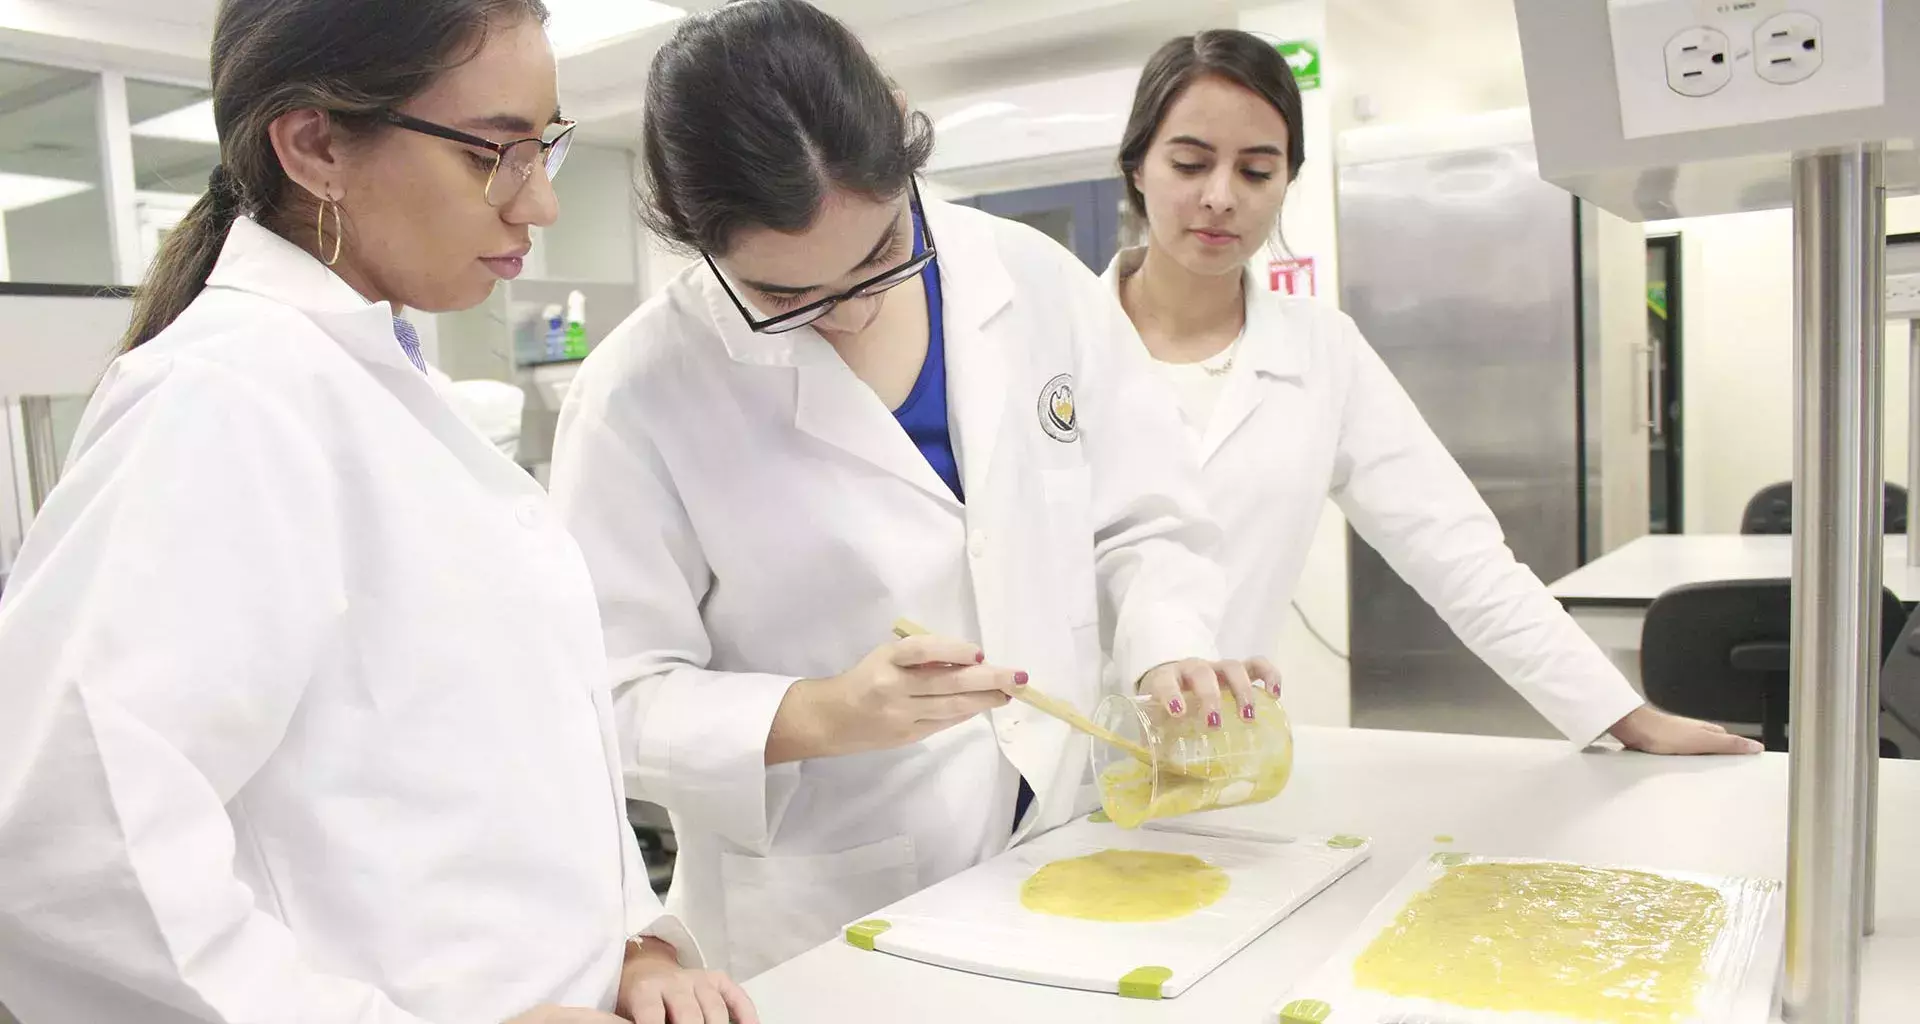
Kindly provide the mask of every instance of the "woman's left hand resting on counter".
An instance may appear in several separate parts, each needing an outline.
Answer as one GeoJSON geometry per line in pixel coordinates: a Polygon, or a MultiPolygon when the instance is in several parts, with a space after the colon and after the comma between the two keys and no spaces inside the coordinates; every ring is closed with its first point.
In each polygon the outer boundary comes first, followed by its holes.
{"type": "Polygon", "coordinates": [[[1615,724],[1609,732],[1629,749],[1659,755],[1758,754],[1764,749],[1760,743],[1749,738],[1731,734],[1716,724],[1670,714],[1648,705],[1642,705],[1615,724]]]}
{"type": "Polygon", "coordinates": [[[759,1024],[757,1013],[748,995],[724,973],[681,968],[675,949],[659,939],[647,938],[629,944],[621,979],[615,1013],[638,1024],[759,1024]]]}

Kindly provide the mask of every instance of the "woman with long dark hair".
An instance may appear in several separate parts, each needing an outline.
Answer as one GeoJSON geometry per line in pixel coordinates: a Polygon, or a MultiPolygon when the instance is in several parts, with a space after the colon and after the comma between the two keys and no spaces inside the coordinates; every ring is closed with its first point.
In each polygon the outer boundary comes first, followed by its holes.
{"type": "Polygon", "coordinates": [[[1760,746],[1711,724],[1673,716],[1647,705],[1506,545],[1499,523],[1350,318],[1329,304],[1271,293],[1250,283],[1246,262],[1275,237],[1286,190],[1303,164],[1301,97],[1290,70],[1271,43],[1239,30],[1214,30],[1172,40],[1154,54],[1141,76],[1119,158],[1132,210],[1148,227],[1146,245],[1120,253],[1106,275],[1163,377],[1202,465],[1210,510],[1222,525],[1229,596],[1221,644],[1238,653],[1272,656],[1326,500],[1336,500],[1356,530],[1432,605],[1469,647],[1570,739],[1582,745],[1608,731],[1631,748],[1658,753],[1748,753],[1760,746]]]}
{"type": "Polygon", "coordinates": [[[1210,722],[1255,713],[1250,674],[1239,662],[1214,662],[1219,580],[1191,458],[1117,304],[1067,251],[1030,228],[922,197],[914,179],[931,152],[931,134],[848,29],[801,0],[743,0],[688,19],[658,54],[649,80],[643,142],[650,224],[661,238],[701,258],[604,341],[571,386],[553,462],[554,495],[587,555],[600,594],[631,786],[672,813],[680,849],[670,900],[718,962],[746,977],[833,936],[838,927],[1068,820],[1081,809],[1086,740],[1007,695],[1029,684],[1092,713],[1107,655],[1117,684],[1210,722]],[[889,640],[900,617],[932,633],[889,640]]]}
{"type": "Polygon", "coordinates": [[[210,71],[222,159],[205,195],[169,239],[139,294],[127,344],[92,398],[63,478],[30,531],[0,613],[0,1000],[26,1024],[121,1021],[336,1024],[637,1019],[691,1024],[753,1018],[744,996],[723,977],[702,972],[689,934],[654,901],[625,813],[593,594],[582,558],[530,478],[461,420],[430,380],[404,311],[470,308],[519,269],[534,225],[552,224],[566,140],[540,0],[226,0],[217,15],[210,71]]]}

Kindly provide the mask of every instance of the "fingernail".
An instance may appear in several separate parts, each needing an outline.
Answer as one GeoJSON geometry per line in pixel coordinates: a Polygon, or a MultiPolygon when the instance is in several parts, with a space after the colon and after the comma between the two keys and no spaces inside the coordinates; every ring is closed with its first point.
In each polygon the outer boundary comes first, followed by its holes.
{"type": "Polygon", "coordinates": [[[1024,686],[1028,684],[1029,680],[1029,675],[1024,671],[1016,671],[1014,678],[1015,685],[1020,686],[1024,686]]]}
{"type": "Polygon", "coordinates": [[[983,650],[976,653],[975,664],[984,664],[986,657],[983,650]]]}
{"type": "Polygon", "coordinates": [[[1184,710],[1184,704],[1179,698],[1171,699],[1168,705],[1170,713],[1176,716],[1183,714],[1184,710]]]}
{"type": "Polygon", "coordinates": [[[1241,713],[1243,719],[1249,721],[1255,720],[1255,707],[1250,703],[1242,706],[1241,713]]]}
{"type": "Polygon", "coordinates": [[[1219,712],[1216,710],[1208,713],[1207,723],[1210,728],[1220,728],[1222,725],[1222,718],[1219,712]]]}
{"type": "Polygon", "coordinates": [[[1278,683],[1274,683],[1269,688],[1271,695],[1276,698],[1281,697],[1281,685],[1278,683]]]}

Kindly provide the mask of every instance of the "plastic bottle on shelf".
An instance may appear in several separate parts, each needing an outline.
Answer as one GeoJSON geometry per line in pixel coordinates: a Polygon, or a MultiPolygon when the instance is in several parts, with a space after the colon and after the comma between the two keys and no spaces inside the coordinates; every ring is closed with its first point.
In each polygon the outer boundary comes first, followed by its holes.
{"type": "Polygon", "coordinates": [[[570,359],[579,359],[587,356],[588,346],[585,327],[585,297],[582,292],[575,290],[568,295],[565,330],[564,357],[570,359]]]}
{"type": "Polygon", "coordinates": [[[542,319],[545,331],[544,340],[544,359],[556,361],[565,358],[566,322],[563,308],[558,304],[550,304],[542,310],[542,319]]]}

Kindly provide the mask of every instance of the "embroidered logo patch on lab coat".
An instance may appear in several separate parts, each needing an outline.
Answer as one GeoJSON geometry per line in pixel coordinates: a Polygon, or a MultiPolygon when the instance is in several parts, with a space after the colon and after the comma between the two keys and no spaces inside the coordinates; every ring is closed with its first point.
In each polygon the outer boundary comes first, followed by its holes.
{"type": "Polygon", "coordinates": [[[1042,390],[1038,405],[1039,418],[1043,429],[1050,437],[1063,443],[1071,443],[1079,439],[1074,402],[1072,374],[1063,373],[1050,379],[1042,390]]]}

